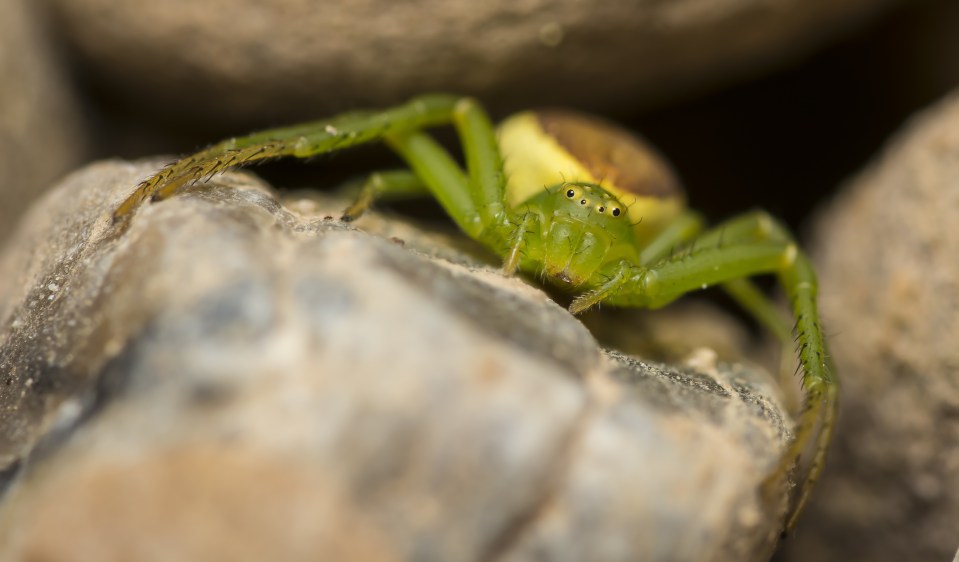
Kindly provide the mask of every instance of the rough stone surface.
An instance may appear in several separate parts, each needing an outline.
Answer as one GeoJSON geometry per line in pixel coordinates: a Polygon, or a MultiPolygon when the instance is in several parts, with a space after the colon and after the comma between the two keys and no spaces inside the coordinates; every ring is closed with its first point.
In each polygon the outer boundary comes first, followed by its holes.
{"type": "Polygon", "coordinates": [[[143,207],[124,230],[111,225],[110,211],[157,163],[98,163],[74,174],[35,207],[0,260],[0,448],[6,492],[0,505],[0,558],[7,560],[420,560],[718,560],[766,560],[782,524],[784,489],[765,498],[758,490],[788,435],[788,420],[765,373],[715,362],[707,351],[680,368],[647,363],[599,347],[582,324],[535,287],[503,275],[438,234],[425,234],[404,223],[364,216],[359,230],[325,217],[344,207],[317,197],[294,196],[282,206],[266,187],[245,175],[227,174],[209,188],[143,207]]]}
{"type": "Polygon", "coordinates": [[[0,5],[0,74],[4,83],[0,90],[0,242],[13,230],[19,216],[52,182],[78,164],[84,149],[79,105],[62,73],[63,68],[46,36],[38,3],[27,0],[1,0],[0,5]]]}
{"type": "Polygon", "coordinates": [[[341,2],[234,0],[169,0],[164,2],[97,0],[50,0],[78,54],[112,92],[124,94],[139,107],[150,105],[182,117],[222,120],[231,125],[263,125],[267,119],[303,119],[359,106],[383,106],[425,91],[453,91],[478,95],[493,106],[514,108],[556,103],[588,108],[617,106],[633,108],[642,103],[670,98],[691,88],[724,82],[816,48],[839,31],[883,10],[893,0],[643,0],[639,1],[519,0],[476,2],[472,0],[403,2],[376,0],[341,2]]]}
{"type": "Polygon", "coordinates": [[[815,252],[822,281],[822,304],[843,389],[840,427],[823,482],[786,559],[836,561],[950,560],[959,544],[959,307],[959,141],[959,94],[954,94],[912,121],[868,170],[851,183],[818,224],[815,252]]]}

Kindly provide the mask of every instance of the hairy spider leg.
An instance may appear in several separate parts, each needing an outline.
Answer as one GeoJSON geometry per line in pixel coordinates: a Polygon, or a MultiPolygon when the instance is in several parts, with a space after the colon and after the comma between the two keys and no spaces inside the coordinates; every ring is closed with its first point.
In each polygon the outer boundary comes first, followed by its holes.
{"type": "MultiPolygon", "coordinates": [[[[790,365],[798,353],[803,373],[802,384],[805,396],[795,440],[785,454],[779,467],[766,481],[771,486],[775,486],[778,480],[787,476],[794,464],[811,444],[813,454],[800,492],[786,526],[787,530],[793,528],[808,501],[814,485],[821,474],[834,426],[838,405],[838,386],[823,338],[816,303],[818,285],[813,268],[804,254],[798,251],[794,265],[779,272],[780,280],[786,290],[796,318],[795,335],[780,311],[757,287],[746,278],[732,279],[722,284],[722,288],[782,342],[782,366],[780,372],[782,387],[788,390],[790,381],[785,380],[791,371],[790,365]],[[810,443],[818,427],[820,431],[814,443],[810,443]]],[[[751,240],[773,240],[788,244],[794,244],[792,236],[776,219],[764,211],[756,210],[736,217],[698,237],[695,242],[702,247],[747,242],[751,240]]]]}
{"type": "MultiPolygon", "coordinates": [[[[688,247],[695,249],[651,263],[648,267],[623,264],[615,276],[604,286],[575,300],[571,308],[574,312],[585,309],[598,299],[611,304],[654,308],[662,306],[695,289],[716,284],[723,284],[731,295],[782,339],[793,332],[784,326],[774,306],[753,286],[744,279],[757,274],[776,273],[786,293],[796,320],[795,331],[805,399],[793,440],[775,471],[766,479],[769,484],[780,481],[792,471],[808,448],[812,446],[812,456],[786,527],[791,530],[806,505],[813,486],[820,476],[834,425],[838,402],[838,382],[834,376],[823,338],[816,303],[818,285],[810,261],[798,248],[789,233],[765,212],[755,211],[732,219],[694,238],[688,247]]],[[[673,233],[675,241],[683,237],[673,233]]]]}
{"type": "MultiPolygon", "coordinates": [[[[685,210],[655,237],[647,242],[640,254],[640,265],[646,266],[667,258],[675,252],[684,252],[692,239],[696,239],[696,244],[713,244],[717,246],[762,236],[769,227],[762,227],[770,218],[762,211],[746,213],[728,221],[707,234],[702,234],[705,224],[703,217],[695,211],[685,210]]],[[[774,334],[785,346],[783,355],[787,358],[792,355],[793,337],[790,325],[778,308],[748,278],[737,278],[722,283],[721,287],[763,326],[774,334]]]]}
{"type": "Polygon", "coordinates": [[[221,142],[195,154],[176,161],[143,182],[115,209],[113,217],[115,222],[126,220],[144,201],[164,199],[178,192],[182,187],[224,171],[258,161],[286,156],[306,158],[381,139],[386,134],[420,129],[449,123],[460,97],[451,95],[428,95],[415,98],[407,103],[388,110],[373,112],[356,112],[306,124],[274,129],[221,142]]]}
{"type": "MultiPolygon", "coordinates": [[[[706,235],[701,235],[706,223],[700,214],[690,210],[686,210],[645,246],[640,255],[640,265],[646,266],[668,257],[676,251],[683,252],[690,241],[696,238],[698,244],[714,244],[718,246],[759,237],[770,230],[768,224],[777,224],[761,211],[746,213],[728,221],[706,235]]],[[[794,341],[791,325],[777,306],[748,278],[739,278],[723,282],[720,287],[780,341],[782,346],[781,365],[779,370],[780,382],[783,389],[791,388],[794,360],[794,341]]],[[[795,405],[795,399],[790,396],[789,403],[795,405]]]]}
{"type": "MultiPolygon", "coordinates": [[[[409,170],[390,170],[371,174],[361,182],[353,184],[342,190],[344,196],[351,197],[354,201],[344,212],[341,219],[348,222],[358,219],[377,200],[401,200],[406,198],[428,196],[432,192],[419,176],[409,170]]],[[[513,232],[507,240],[508,251],[503,260],[503,272],[507,275],[513,274],[518,270],[523,246],[526,236],[533,228],[538,221],[538,216],[533,213],[525,213],[520,216],[513,232]]]]}
{"type": "MultiPolygon", "coordinates": [[[[645,247],[641,253],[640,264],[646,266],[668,257],[675,251],[682,252],[691,240],[695,239],[695,246],[718,246],[759,239],[771,239],[788,243],[792,241],[791,236],[766,212],[757,210],[734,217],[706,233],[702,233],[705,224],[701,216],[693,211],[686,211],[645,247]]],[[[721,287],[762,325],[787,347],[791,353],[793,341],[792,328],[779,309],[748,278],[737,278],[722,283],[721,287]]]]}
{"type": "Polygon", "coordinates": [[[417,175],[406,169],[377,172],[370,175],[361,183],[354,184],[339,192],[344,195],[353,199],[353,203],[343,212],[341,220],[349,222],[357,219],[373,205],[374,201],[381,200],[396,200],[430,195],[429,189],[417,175]]]}
{"type": "MultiPolygon", "coordinates": [[[[720,287],[780,341],[782,348],[780,356],[779,381],[788,402],[794,411],[799,408],[791,378],[795,375],[796,345],[792,325],[779,308],[748,278],[737,278],[723,283],[720,287]]],[[[776,240],[786,243],[792,243],[793,239],[786,229],[779,224],[777,220],[764,211],[756,209],[733,218],[697,238],[695,243],[721,246],[725,244],[754,240],[776,240]]]]}

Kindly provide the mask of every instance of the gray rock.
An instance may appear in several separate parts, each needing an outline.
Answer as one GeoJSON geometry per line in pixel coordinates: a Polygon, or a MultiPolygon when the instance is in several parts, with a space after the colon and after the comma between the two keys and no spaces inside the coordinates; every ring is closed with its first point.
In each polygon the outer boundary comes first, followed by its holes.
{"type": "Polygon", "coordinates": [[[815,250],[822,283],[822,302],[827,331],[834,333],[832,349],[844,386],[840,427],[824,480],[785,560],[950,560],[959,544],[959,295],[959,118],[959,92],[916,118],[842,194],[818,224],[815,250]]]}
{"type": "Polygon", "coordinates": [[[772,383],[762,370],[718,362],[705,350],[684,366],[657,365],[600,348],[582,324],[535,287],[502,275],[467,241],[366,215],[356,229],[331,219],[344,205],[313,195],[291,196],[282,206],[268,188],[245,174],[225,174],[207,188],[144,207],[121,232],[110,221],[112,208],[157,164],[109,162],[92,165],[68,178],[35,208],[0,259],[0,372],[0,459],[7,491],[0,506],[0,558],[7,560],[511,560],[767,560],[783,522],[785,489],[761,495],[762,478],[776,464],[791,427],[772,383]]]}
{"type": "Polygon", "coordinates": [[[12,231],[20,215],[45,188],[80,162],[85,146],[82,136],[81,111],[75,95],[63,74],[63,66],[46,35],[39,3],[26,0],[6,0],[0,3],[0,74],[3,78],[3,85],[0,89],[0,242],[12,231]]]}
{"type": "Polygon", "coordinates": [[[884,10],[893,0],[696,0],[646,1],[513,0],[478,3],[470,0],[401,2],[367,0],[348,2],[185,0],[116,2],[112,0],[52,0],[64,30],[80,56],[113,93],[124,95],[139,107],[160,107],[171,116],[221,120],[232,127],[321,116],[354,107],[387,105],[427,91],[453,91],[477,95],[495,107],[513,108],[557,103],[589,108],[617,106],[623,108],[668,99],[706,85],[719,85],[808,52],[857,23],[884,10]]]}

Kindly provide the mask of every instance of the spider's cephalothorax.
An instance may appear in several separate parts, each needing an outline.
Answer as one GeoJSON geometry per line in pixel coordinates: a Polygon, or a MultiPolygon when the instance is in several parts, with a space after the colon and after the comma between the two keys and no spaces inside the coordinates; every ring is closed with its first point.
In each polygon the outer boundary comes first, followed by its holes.
{"type": "Polygon", "coordinates": [[[551,282],[563,289],[580,292],[597,287],[605,269],[624,261],[638,264],[634,228],[624,204],[607,190],[595,184],[586,182],[565,182],[547,188],[532,197],[522,209],[538,215],[532,222],[542,231],[537,238],[540,244],[526,246],[519,268],[523,270],[544,273],[551,282]]]}
{"type": "Polygon", "coordinates": [[[511,207],[519,212],[537,213],[534,222],[541,233],[525,245],[518,268],[533,273],[545,273],[546,278],[559,288],[580,293],[597,289],[625,265],[640,267],[639,249],[643,243],[654,237],[681,212],[684,201],[683,192],[670,167],[651,146],[620,128],[598,118],[566,110],[551,109],[522,112],[507,119],[497,129],[497,138],[503,157],[507,181],[505,191],[511,207]]]}
{"type": "Polygon", "coordinates": [[[650,308],[667,304],[689,292],[719,284],[783,342],[784,353],[795,353],[801,370],[805,401],[792,442],[767,480],[775,486],[796,469],[805,474],[786,527],[792,527],[821,471],[834,423],[839,392],[819,323],[816,276],[808,259],[782,225],[762,211],[752,211],[706,230],[701,216],[684,208],[684,196],[673,173],[654,150],[629,132],[601,120],[565,111],[524,112],[507,119],[496,131],[480,105],[470,98],[431,94],[387,110],[360,112],[228,140],[170,164],[140,184],[114,211],[114,222],[124,225],[143,201],[164,199],[187,185],[228,169],[261,160],[286,156],[305,158],[377,140],[384,141],[402,157],[410,168],[372,174],[343,218],[348,221],[361,214],[376,197],[433,196],[463,232],[503,256],[504,272],[528,271],[578,295],[569,308],[574,314],[599,303],[650,308]],[[760,274],[776,274],[789,301],[795,322],[789,322],[747,278],[760,274]],[[454,125],[461,139],[466,170],[423,130],[444,123],[454,125]],[[809,447],[814,453],[804,466],[798,461],[809,447]]]}

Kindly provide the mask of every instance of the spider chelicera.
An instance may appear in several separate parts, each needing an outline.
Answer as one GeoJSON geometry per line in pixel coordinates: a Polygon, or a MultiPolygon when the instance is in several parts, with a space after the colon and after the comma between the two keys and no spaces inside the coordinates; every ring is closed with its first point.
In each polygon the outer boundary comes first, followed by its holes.
{"type": "Polygon", "coordinates": [[[783,342],[785,352],[797,354],[805,399],[792,442],[767,481],[779,481],[800,466],[803,453],[812,449],[786,528],[794,525],[821,470],[833,428],[839,390],[827,355],[816,304],[817,284],[813,268],[790,234],[764,211],[751,211],[707,230],[700,215],[685,208],[683,192],[666,164],[648,146],[627,131],[595,118],[564,111],[527,111],[509,118],[496,129],[476,100],[450,95],[425,95],[392,109],[351,113],[316,122],[276,129],[228,140],[168,165],[140,185],[114,212],[115,223],[125,223],[144,200],[168,198],[183,187],[233,167],[283,156],[305,158],[368,142],[384,141],[406,161],[410,169],[373,174],[343,218],[350,221],[360,215],[374,199],[424,194],[433,196],[463,232],[503,258],[505,273],[526,272],[576,296],[569,309],[576,314],[600,303],[641,308],[659,308],[694,290],[719,284],[783,342]],[[776,274],[788,298],[794,317],[794,327],[747,278],[760,274],[776,274]],[[422,129],[451,123],[460,135],[466,171],[422,129]]]}

